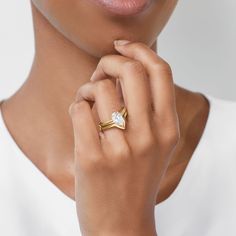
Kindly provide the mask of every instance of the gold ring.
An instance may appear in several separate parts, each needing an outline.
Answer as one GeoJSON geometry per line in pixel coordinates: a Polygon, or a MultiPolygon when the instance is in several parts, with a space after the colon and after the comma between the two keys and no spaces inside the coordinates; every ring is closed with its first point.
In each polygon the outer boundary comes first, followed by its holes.
{"type": "Polygon", "coordinates": [[[125,120],[128,114],[127,109],[124,107],[122,107],[120,111],[116,111],[112,113],[112,117],[111,120],[105,122],[101,122],[99,123],[99,127],[100,131],[114,127],[116,127],[120,129],[125,129],[126,125],[126,120],[125,120]]]}

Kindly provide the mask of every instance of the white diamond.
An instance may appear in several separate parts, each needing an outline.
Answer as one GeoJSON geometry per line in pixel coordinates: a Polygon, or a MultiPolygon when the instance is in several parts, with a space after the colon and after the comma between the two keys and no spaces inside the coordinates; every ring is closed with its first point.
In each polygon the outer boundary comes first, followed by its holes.
{"type": "Polygon", "coordinates": [[[115,124],[120,126],[124,126],[125,121],[124,120],[124,119],[120,113],[118,112],[113,112],[112,115],[112,119],[115,124]]]}

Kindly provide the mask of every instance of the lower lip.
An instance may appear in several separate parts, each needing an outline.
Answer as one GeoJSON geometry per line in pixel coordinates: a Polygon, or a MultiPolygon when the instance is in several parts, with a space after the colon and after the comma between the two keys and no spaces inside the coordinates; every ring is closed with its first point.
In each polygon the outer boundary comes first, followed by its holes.
{"type": "Polygon", "coordinates": [[[144,11],[149,5],[151,1],[152,0],[90,0],[94,3],[98,5],[115,14],[126,16],[135,15],[140,13],[144,11]]]}

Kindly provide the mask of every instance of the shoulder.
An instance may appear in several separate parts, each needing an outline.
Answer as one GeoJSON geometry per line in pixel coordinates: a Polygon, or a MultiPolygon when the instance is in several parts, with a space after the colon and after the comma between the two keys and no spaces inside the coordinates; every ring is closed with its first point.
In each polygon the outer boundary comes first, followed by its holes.
{"type": "Polygon", "coordinates": [[[2,171],[6,169],[6,165],[3,164],[10,161],[10,157],[15,154],[15,147],[16,145],[13,138],[9,132],[9,131],[5,123],[4,118],[2,112],[2,102],[0,99],[0,162],[1,162],[0,166],[0,170],[2,170],[2,171]]]}
{"type": "Polygon", "coordinates": [[[234,175],[236,178],[236,101],[221,98],[217,97],[207,94],[203,94],[208,100],[210,104],[210,108],[209,115],[206,125],[205,130],[203,134],[201,148],[201,155],[208,156],[210,157],[206,161],[214,169],[217,170],[218,168],[218,174],[223,172],[225,176],[224,178],[228,175],[229,177],[229,170],[233,170],[234,175]]]}
{"type": "Polygon", "coordinates": [[[209,112],[206,125],[200,140],[187,166],[183,176],[179,184],[172,195],[166,200],[158,205],[155,216],[159,219],[158,222],[159,231],[166,235],[174,235],[177,231],[182,229],[190,235],[206,235],[202,232],[207,232],[207,235],[236,235],[235,226],[236,210],[236,187],[235,183],[236,175],[236,101],[224,99],[207,94],[202,94],[209,102],[209,112]],[[172,225],[172,227],[167,226],[172,225]]]}
{"type": "Polygon", "coordinates": [[[208,100],[210,104],[209,122],[211,122],[220,133],[224,133],[229,135],[229,137],[236,138],[236,132],[231,132],[236,130],[236,101],[217,97],[208,94],[204,94],[204,95],[208,100]]]}
{"type": "Polygon", "coordinates": [[[213,105],[217,105],[217,108],[219,108],[232,113],[232,114],[236,115],[236,100],[231,100],[223,98],[218,97],[208,94],[203,94],[213,105]]]}
{"type": "Polygon", "coordinates": [[[222,98],[212,95],[208,94],[204,93],[206,94],[203,94],[208,100],[211,103],[209,104],[213,104],[218,111],[221,110],[227,112],[229,112],[235,115],[236,115],[236,100],[232,100],[224,98],[222,98]]]}

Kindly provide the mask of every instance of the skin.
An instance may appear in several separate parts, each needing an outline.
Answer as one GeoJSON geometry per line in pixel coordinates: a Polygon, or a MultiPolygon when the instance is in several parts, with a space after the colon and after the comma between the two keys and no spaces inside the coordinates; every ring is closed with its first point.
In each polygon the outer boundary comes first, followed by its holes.
{"type": "Polygon", "coordinates": [[[166,199],[174,190],[178,184],[202,134],[207,120],[209,109],[209,103],[202,94],[184,89],[174,83],[170,65],[158,55],[155,44],[160,33],[168,21],[177,3],[177,0],[155,1],[145,14],[138,15],[128,19],[112,15],[102,9],[97,8],[88,1],[71,0],[69,4],[67,0],[34,0],[32,6],[35,34],[35,57],[28,78],[19,90],[2,104],[2,113],[8,129],[23,152],[61,191],[76,201],[79,222],[83,230],[83,235],[98,235],[112,235],[125,235],[155,235],[153,208],[156,204],[166,199]],[[118,109],[123,103],[128,107],[129,121],[126,132],[116,129],[106,130],[103,134],[99,134],[97,125],[100,120],[108,120],[113,109],[118,109]],[[114,39],[126,39],[132,43],[115,48],[113,43],[114,39]],[[108,220],[100,222],[101,216],[91,212],[101,212],[110,212],[108,220]],[[124,223],[124,209],[130,209],[124,223]],[[123,199],[117,198],[120,192],[126,193],[123,199]],[[133,195],[137,199],[131,206],[130,199],[133,195]],[[94,71],[93,77],[96,81],[89,81],[94,71]],[[138,117],[137,126],[133,118],[138,117]],[[135,97],[139,105],[131,99],[135,97]],[[115,81],[119,76],[120,84],[115,81]],[[116,138],[119,145],[114,145],[116,138]],[[112,177],[112,182],[105,181],[112,177]],[[138,213],[133,216],[131,212],[138,213]],[[112,203],[107,207],[107,202],[112,203]]]}

